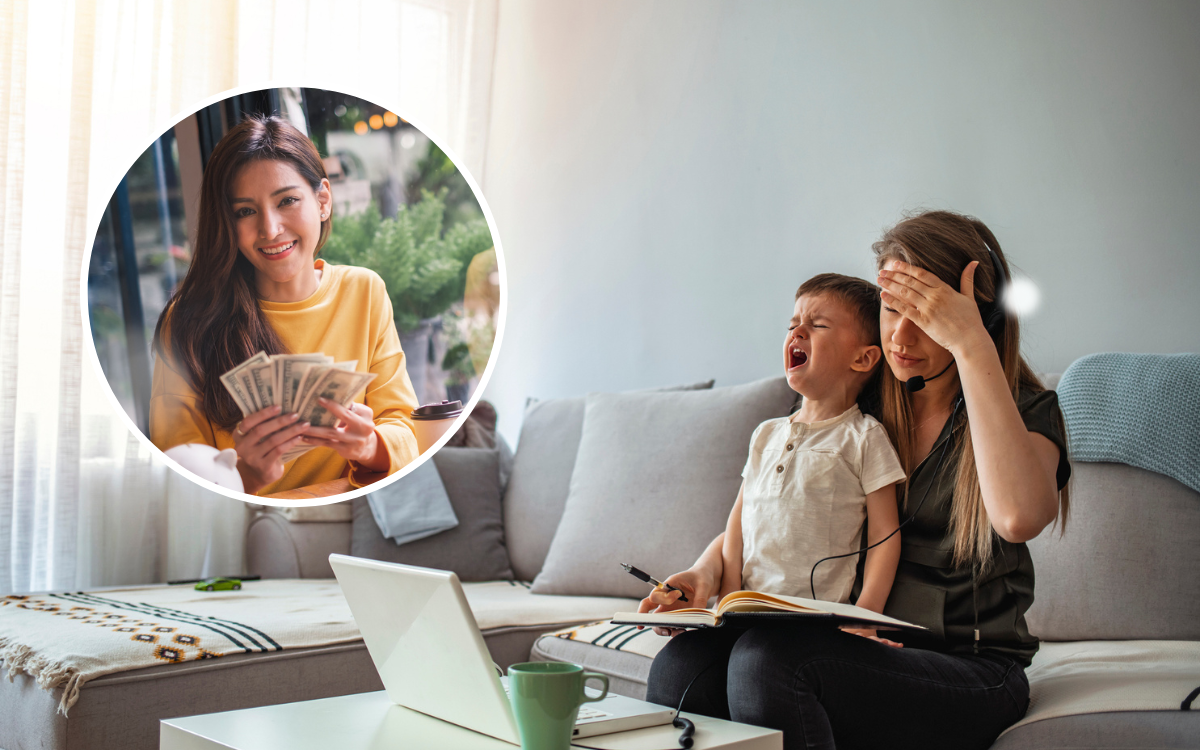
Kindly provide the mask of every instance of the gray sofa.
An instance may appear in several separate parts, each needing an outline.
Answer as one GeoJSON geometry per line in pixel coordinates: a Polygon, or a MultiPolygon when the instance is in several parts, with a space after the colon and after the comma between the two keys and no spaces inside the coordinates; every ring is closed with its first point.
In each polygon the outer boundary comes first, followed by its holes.
{"type": "MultiPolygon", "coordinates": [[[[1036,708],[1048,717],[1014,727],[995,743],[996,750],[1023,748],[1135,748],[1200,747],[1200,711],[1152,710],[1091,712],[1088,687],[1116,669],[1136,684],[1140,678],[1124,649],[1154,650],[1171,644],[1200,649],[1200,494],[1165,476],[1122,464],[1074,463],[1071,517],[1064,535],[1051,528],[1029,544],[1037,570],[1037,600],[1027,616],[1030,629],[1046,643],[1030,672],[1036,708]],[[1059,662],[1074,656],[1067,678],[1059,662]],[[1081,649],[1091,649],[1092,661],[1077,659],[1081,649]],[[1115,656],[1104,655],[1110,646],[1121,651],[1115,656]]],[[[522,589],[524,598],[570,601],[573,595],[626,594],[610,603],[614,612],[626,608],[641,592],[636,581],[600,576],[615,567],[616,554],[634,554],[656,573],[680,569],[666,552],[639,547],[638,531],[647,521],[615,514],[605,523],[619,528],[584,530],[604,536],[603,545],[589,547],[577,528],[566,533],[562,526],[580,524],[578,501],[609,502],[596,492],[596,477],[638,453],[670,462],[695,452],[693,445],[666,449],[660,435],[646,434],[642,424],[613,436],[618,427],[605,421],[604,409],[622,416],[629,405],[652,410],[654,400],[685,411],[689,424],[697,417],[685,401],[697,394],[628,395],[614,406],[598,396],[534,403],[525,416],[511,479],[503,496],[504,543],[517,579],[535,582],[532,592],[522,589]],[[564,535],[578,565],[565,576],[561,550],[564,535]],[[619,454],[617,462],[592,466],[600,452],[619,454]],[[558,566],[546,586],[545,565],[558,566]]],[[[569,626],[572,617],[521,627],[519,638],[499,629],[484,632],[499,661],[506,663],[524,658],[571,661],[610,675],[614,690],[635,697],[644,696],[650,658],[584,641],[538,635],[540,630],[569,626]]],[[[330,551],[354,551],[350,541],[355,522],[319,525],[287,520],[277,513],[266,513],[250,530],[250,550],[263,566],[281,564],[279,550],[296,550],[280,575],[327,575],[324,559],[330,551]]],[[[724,503],[706,509],[710,515],[673,559],[690,561],[721,526],[734,494],[728,493],[724,503]]],[[[740,468],[746,444],[741,425],[729,430],[703,460],[720,463],[722,450],[729,453],[717,474],[740,468]]],[[[673,512],[697,511],[696,486],[676,491],[673,512]]],[[[778,391],[759,387],[756,397],[768,402],[767,411],[787,411],[778,391]]],[[[599,484],[617,494],[630,485],[611,475],[599,484]]],[[[714,389],[701,408],[710,408],[727,389],[714,389]]],[[[645,473],[644,461],[629,470],[645,473]]],[[[485,609],[476,614],[494,625],[485,609]]],[[[1053,388],[1058,376],[1043,378],[1053,388]]]]}
{"type": "MultiPolygon", "coordinates": [[[[779,378],[743,386],[707,390],[711,382],[684,387],[692,390],[600,395],[533,402],[527,409],[509,480],[501,488],[499,454],[479,449],[445,449],[434,457],[460,521],[459,528],[399,547],[382,538],[363,500],[312,509],[262,509],[248,527],[247,548],[249,571],[266,577],[328,578],[328,554],[345,553],[457,570],[492,655],[502,665],[529,659],[569,660],[609,675],[614,692],[643,697],[650,658],[600,644],[545,635],[633,608],[646,589],[615,566],[629,561],[661,575],[687,566],[722,526],[738,482],[749,433],[760,420],[788,413],[795,399],[779,378]]],[[[1030,544],[1038,575],[1036,603],[1028,615],[1029,628],[1047,642],[1040,657],[1091,645],[1200,648],[1200,494],[1165,476],[1117,464],[1074,464],[1072,517],[1064,536],[1048,530],[1030,544]]],[[[159,667],[97,679],[85,685],[69,719],[53,713],[58,695],[38,689],[24,677],[0,682],[0,748],[156,748],[158,721],[163,718],[381,689],[363,645],[343,645],[159,667]]],[[[1200,710],[1077,712],[1062,693],[1086,693],[1090,674],[1120,672],[1136,682],[1138,674],[1118,656],[1080,665],[1069,680],[1037,661],[1029,674],[1040,707],[1058,705],[1065,714],[1018,726],[999,738],[994,748],[1178,748],[1200,746],[1200,710]]]]}

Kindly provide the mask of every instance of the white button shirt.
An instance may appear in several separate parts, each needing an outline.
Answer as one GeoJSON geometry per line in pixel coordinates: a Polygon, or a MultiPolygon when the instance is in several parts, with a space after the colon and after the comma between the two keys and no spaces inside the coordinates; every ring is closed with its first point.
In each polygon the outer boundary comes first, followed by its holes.
{"type": "MultiPolygon", "coordinates": [[[[761,423],[752,436],[748,459],[742,475],[745,480],[741,520],[743,543],[743,585],[745,589],[781,595],[810,597],[810,570],[817,561],[829,556],[853,552],[860,548],[868,494],[905,478],[899,459],[881,424],[854,405],[836,418],[808,424],[781,417],[761,423]]],[[[857,555],[820,563],[815,576],[816,597],[826,601],[848,602],[854,580],[857,555]]]]}

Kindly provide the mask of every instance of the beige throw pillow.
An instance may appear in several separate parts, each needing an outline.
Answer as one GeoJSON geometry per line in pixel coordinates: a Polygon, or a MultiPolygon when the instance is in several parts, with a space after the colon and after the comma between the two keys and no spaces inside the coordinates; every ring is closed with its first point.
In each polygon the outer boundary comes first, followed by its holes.
{"type": "Polygon", "coordinates": [[[543,566],[532,587],[534,593],[644,597],[649,587],[622,570],[619,563],[630,563],[659,578],[689,567],[712,539],[722,531],[737,494],[751,433],[763,420],[788,415],[797,396],[781,377],[738,386],[696,391],[587,395],[582,434],[564,510],[543,566]]]}

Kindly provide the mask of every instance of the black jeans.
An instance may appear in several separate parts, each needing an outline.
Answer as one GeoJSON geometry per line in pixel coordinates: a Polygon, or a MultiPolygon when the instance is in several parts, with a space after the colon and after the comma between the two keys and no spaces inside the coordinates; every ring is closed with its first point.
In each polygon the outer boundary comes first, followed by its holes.
{"type": "Polygon", "coordinates": [[[689,689],[682,708],[688,711],[784,731],[784,748],[856,749],[879,748],[964,749],[989,747],[1002,730],[1019,720],[1027,709],[1029,689],[1022,665],[1000,655],[953,655],[912,648],[896,648],[827,627],[778,627],[695,629],[677,636],[657,655],[650,672],[647,700],[675,708],[689,682],[707,668],[689,689]]]}

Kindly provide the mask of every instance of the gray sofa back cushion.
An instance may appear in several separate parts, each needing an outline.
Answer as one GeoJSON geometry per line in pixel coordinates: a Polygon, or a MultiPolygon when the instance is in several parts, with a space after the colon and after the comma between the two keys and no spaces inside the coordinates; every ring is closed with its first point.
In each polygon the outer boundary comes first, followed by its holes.
{"type": "Polygon", "coordinates": [[[462,581],[480,581],[512,579],[513,575],[505,547],[501,507],[498,451],[493,449],[445,447],[438,451],[432,459],[441,476],[459,525],[435,535],[400,545],[383,536],[364,497],[353,499],[350,555],[404,564],[454,571],[462,581]]]}
{"type": "MultiPolygon", "coordinates": [[[[503,502],[506,541],[513,570],[518,580],[532,581],[541,569],[563,512],[583,428],[585,408],[585,396],[535,401],[527,407],[503,502]]],[[[712,388],[713,380],[672,387],[661,390],[704,390],[712,388]]]]}
{"type": "Polygon", "coordinates": [[[1047,640],[1135,639],[1200,639],[1200,598],[1197,594],[1197,582],[1200,578],[1200,495],[1172,478],[1122,464],[1072,462],[1071,509],[1065,535],[1059,536],[1057,529],[1048,529],[1028,544],[1036,569],[1035,600],[1026,618],[1031,633],[1047,640]]]}
{"type": "Polygon", "coordinates": [[[584,423],[567,502],[542,569],[531,588],[535,593],[643,597],[649,588],[620,569],[619,563],[626,562],[662,577],[689,567],[712,539],[722,531],[739,488],[751,434],[760,422],[788,414],[797,397],[782,377],[707,391],[588,395],[584,423]]]}

